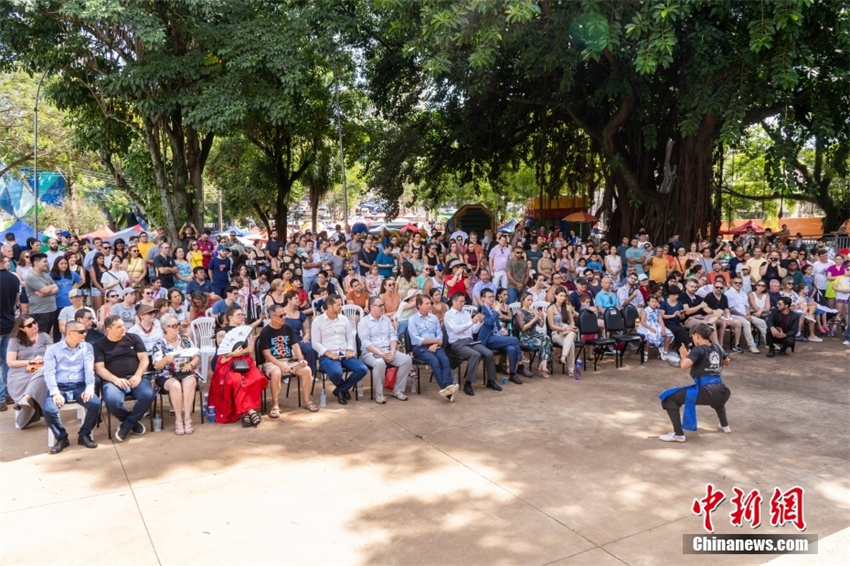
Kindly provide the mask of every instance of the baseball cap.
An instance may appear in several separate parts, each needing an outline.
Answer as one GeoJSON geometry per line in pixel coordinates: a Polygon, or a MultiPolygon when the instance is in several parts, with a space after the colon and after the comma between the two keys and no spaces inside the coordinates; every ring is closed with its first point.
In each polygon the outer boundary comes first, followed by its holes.
{"type": "Polygon", "coordinates": [[[81,291],[78,289],[71,289],[68,294],[68,297],[71,298],[77,297],[82,295],[81,291]]]}
{"type": "Polygon", "coordinates": [[[638,280],[640,281],[648,279],[648,276],[644,273],[643,273],[638,276],[638,280]]]}

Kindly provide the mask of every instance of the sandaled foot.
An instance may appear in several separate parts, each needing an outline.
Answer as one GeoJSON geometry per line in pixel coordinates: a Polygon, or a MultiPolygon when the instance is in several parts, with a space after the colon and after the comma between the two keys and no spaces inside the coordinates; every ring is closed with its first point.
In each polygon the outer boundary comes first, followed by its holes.
{"type": "Polygon", "coordinates": [[[312,402],[308,402],[303,405],[304,409],[310,412],[314,413],[319,411],[319,407],[315,404],[312,402]]]}
{"type": "Polygon", "coordinates": [[[183,435],[185,434],[184,423],[182,420],[178,419],[175,422],[174,434],[179,435],[183,435]]]}
{"type": "Polygon", "coordinates": [[[538,369],[541,377],[545,379],[550,379],[551,375],[547,368],[543,367],[539,367],[538,369]]]}
{"type": "Polygon", "coordinates": [[[251,413],[245,413],[242,418],[241,420],[242,424],[242,426],[247,428],[252,426],[251,415],[251,413]]]}
{"type": "Polygon", "coordinates": [[[186,435],[190,435],[193,434],[194,430],[191,420],[191,418],[187,418],[185,419],[184,420],[184,431],[186,435]]]}
{"type": "Polygon", "coordinates": [[[262,417],[256,412],[252,412],[248,414],[250,415],[250,421],[252,426],[257,427],[262,421],[262,417]]]}
{"type": "Polygon", "coordinates": [[[275,405],[276,406],[273,406],[269,412],[269,417],[273,419],[276,419],[280,417],[280,411],[279,406],[275,405]]]}

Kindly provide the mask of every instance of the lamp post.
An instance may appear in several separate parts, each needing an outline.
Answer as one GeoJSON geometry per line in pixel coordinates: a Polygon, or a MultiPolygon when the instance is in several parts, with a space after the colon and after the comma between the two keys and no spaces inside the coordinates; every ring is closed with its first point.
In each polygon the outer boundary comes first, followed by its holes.
{"type": "MultiPolygon", "coordinates": [[[[337,72],[336,62],[334,62],[334,86],[335,94],[336,118],[336,123],[339,141],[339,150],[343,192],[343,202],[344,226],[348,229],[348,204],[347,191],[346,174],[344,160],[343,137],[341,126],[341,111],[339,99],[339,86],[337,72]]],[[[313,203],[313,206],[317,206],[317,203],[313,203]]]]}
{"type": "Polygon", "coordinates": [[[37,152],[38,130],[38,106],[41,86],[48,72],[46,70],[42,75],[39,81],[35,98],[34,115],[34,130],[33,153],[33,188],[35,200],[35,206],[34,233],[33,237],[38,239],[38,204],[39,200],[38,187],[38,156],[37,152]]]}

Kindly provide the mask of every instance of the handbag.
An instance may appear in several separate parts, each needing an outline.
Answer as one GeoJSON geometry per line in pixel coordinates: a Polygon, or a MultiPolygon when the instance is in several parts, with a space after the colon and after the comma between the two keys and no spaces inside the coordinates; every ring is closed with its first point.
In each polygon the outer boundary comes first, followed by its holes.
{"type": "Polygon", "coordinates": [[[392,389],[395,387],[399,368],[395,366],[388,366],[385,373],[384,386],[385,388],[392,389]]]}
{"type": "Polygon", "coordinates": [[[231,365],[231,369],[236,372],[242,374],[247,373],[250,369],[248,362],[244,359],[235,359],[231,365]]]}

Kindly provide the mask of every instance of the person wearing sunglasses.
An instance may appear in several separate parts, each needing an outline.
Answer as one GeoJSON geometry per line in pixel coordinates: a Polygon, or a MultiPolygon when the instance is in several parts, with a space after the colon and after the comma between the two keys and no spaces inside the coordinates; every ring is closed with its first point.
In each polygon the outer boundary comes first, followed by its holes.
{"type": "Polygon", "coordinates": [[[726,288],[724,279],[718,276],[713,283],[713,291],[704,297],[704,301],[707,306],[713,310],[718,319],[714,323],[717,330],[717,335],[722,342],[727,325],[732,328],[734,337],[732,351],[739,353],[743,353],[743,349],[739,346],[742,330],[742,325],[740,321],[732,318],[728,299],[725,295],[726,288]]]}
{"type": "Polygon", "coordinates": [[[15,322],[8,341],[8,349],[4,361],[8,366],[8,394],[14,402],[16,428],[22,430],[38,420],[47,391],[43,374],[43,362],[45,351],[54,343],[49,335],[40,331],[38,321],[30,315],[22,315],[15,322]]]}
{"type": "Polygon", "coordinates": [[[59,412],[66,402],[75,402],[85,407],[85,416],[78,434],[78,444],[93,449],[99,445],[93,440],[92,432],[101,411],[101,400],[94,394],[95,382],[93,347],[85,341],[86,330],[81,323],[74,321],[66,324],[66,334],[64,339],[48,349],[44,356],[44,379],[47,390],[44,406],[45,419],[55,438],[55,443],[49,454],[59,454],[70,445],[67,431],[63,426],[59,412]]]}
{"type": "Polygon", "coordinates": [[[169,394],[171,405],[175,410],[175,427],[174,431],[176,435],[192,434],[194,430],[191,420],[194,398],[199,377],[196,371],[200,363],[200,355],[185,355],[186,350],[194,348],[194,344],[187,338],[180,338],[180,323],[177,316],[170,314],[162,316],[161,323],[165,335],[155,343],[152,352],[152,362],[157,373],[155,381],[157,388],[166,390],[169,394]]]}

